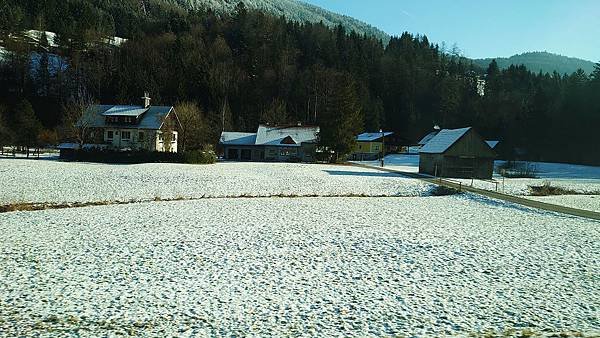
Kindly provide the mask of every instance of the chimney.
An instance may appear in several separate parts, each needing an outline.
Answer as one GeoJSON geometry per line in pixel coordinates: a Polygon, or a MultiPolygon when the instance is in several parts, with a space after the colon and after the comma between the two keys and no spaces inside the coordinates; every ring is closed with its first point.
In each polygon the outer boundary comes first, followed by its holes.
{"type": "Polygon", "coordinates": [[[142,100],[144,100],[144,108],[146,108],[150,107],[150,103],[151,99],[148,92],[145,92],[144,95],[144,97],[142,97],[142,100]]]}

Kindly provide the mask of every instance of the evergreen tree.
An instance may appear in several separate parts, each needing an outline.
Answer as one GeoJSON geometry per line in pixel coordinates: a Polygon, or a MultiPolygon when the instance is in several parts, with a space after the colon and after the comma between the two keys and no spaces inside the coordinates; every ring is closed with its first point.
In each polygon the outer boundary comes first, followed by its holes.
{"type": "Polygon", "coordinates": [[[29,101],[25,100],[21,100],[14,108],[13,113],[15,135],[15,141],[17,145],[26,147],[27,157],[29,157],[29,147],[38,147],[38,136],[42,128],[42,126],[29,101]]]}
{"type": "Polygon", "coordinates": [[[357,99],[356,86],[354,81],[348,73],[334,73],[329,75],[329,80],[327,84],[327,97],[323,113],[319,118],[318,122],[321,129],[320,136],[320,145],[334,152],[334,157],[336,162],[342,160],[353,151],[356,145],[356,135],[362,131],[363,127],[362,122],[361,109],[357,99]]]}

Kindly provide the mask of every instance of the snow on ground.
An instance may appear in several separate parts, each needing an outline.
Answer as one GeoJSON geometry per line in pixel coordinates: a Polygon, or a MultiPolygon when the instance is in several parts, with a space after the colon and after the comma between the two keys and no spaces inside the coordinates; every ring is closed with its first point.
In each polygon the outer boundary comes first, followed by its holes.
{"type": "Polygon", "coordinates": [[[527,200],[528,199],[534,200],[551,204],[559,205],[568,207],[582,209],[591,211],[600,212],[600,195],[562,195],[560,196],[545,196],[541,197],[533,196],[527,196],[527,200]]]}
{"type": "MultiPolygon", "coordinates": [[[[393,169],[408,172],[418,173],[419,169],[419,154],[401,155],[395,154],[397,155],[389,155],[385,157],[384,165],[393,169]]],[[[380,166],[380,161],[353,161],[356,163],[364,164],[374,166],[380,166]]]]}
{"type": "Polygon", "coordinates": [[[600,255],[600,227],[594,221],[533,210],[469,195],[444,197],[388,198],[301,198],[223,199],[138,204],[0,214],[0,331],[9,336],[50,336],[70,331],[87,336],[124,334],[162,336],[435,336],[486,331],[531,328],[538,332],[580,331],[591,335],[599,331],[600,285],[598,278],[600,255]]]}
{"type": "MultiPolygon", "coordinates": [[[[596,197],[600,192],[600,167],[556,163],[530,162],[536,169],[538,178],[534,179],[524,178],[503,178],[496,174],[493,179],[496,183],[491,181],[463,179],[457,180],[465,185],[487,190],[497,191],[512,195],[522,196],[532,199],[538,199],[530,196],[530,186],[540,186],[548,184],[577,192],[585,195],[579,196],[559,196],[545,199],[551,203],[595,211],[600,211],[596,197]]],[[[385,165],[392,169],[409,172],[418,172],[419,160],[418,155],[399,154],[386,156],[385,165]]],[[[380,166],[376,160],[367,162],[356,162],[374,166],[380,166]]],[[[495,166],[501,165],[505,161],[496,161],[495,166]]]]}
{"type": "Polygon", "coordinates": [[[395,196],[418,196],[427,195],[432,186],[417,180],[379,171],[348,166],[275,163],[219,163],[215,165],[153,164],[129,165],[115,165],[38,160],[0,159],[0,204],[22,202],[44,203],[147,200],[159,197],[163,199],[240,196],[296,195],[342,196],[356,194],[395,196]]]}

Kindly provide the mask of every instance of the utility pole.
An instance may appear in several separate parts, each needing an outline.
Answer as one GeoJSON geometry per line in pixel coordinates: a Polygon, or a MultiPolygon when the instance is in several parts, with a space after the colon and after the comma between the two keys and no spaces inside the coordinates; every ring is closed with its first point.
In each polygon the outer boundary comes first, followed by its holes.
{"type": "Polygon", "coordinates": [[[382,144],[381,161],[381,167],[384,167],[385,149],[385,133],[382,128],[381,130],[380,128],[380,132],[382,136],[382,144]]]}

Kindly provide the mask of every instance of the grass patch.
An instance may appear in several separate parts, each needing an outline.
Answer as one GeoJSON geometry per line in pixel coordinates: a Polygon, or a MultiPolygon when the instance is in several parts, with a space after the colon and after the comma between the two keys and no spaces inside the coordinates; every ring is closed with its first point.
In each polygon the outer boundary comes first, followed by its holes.
{"type": "Polygon", "coordinates": [[[542,186],[529,186],[531,196],[548,196],[571,195],[581,195],[582,193],[573,190],[555,186],[552,186],[550,182],[546,181],[542,186]]]}
{"type": "Polygon", "coordinates": [[[430,192],[431,196],[449,196],[458,194],[462,193],[459,190],[454,188],[440,185],[433,188],[432,188],[430,192]]]}

